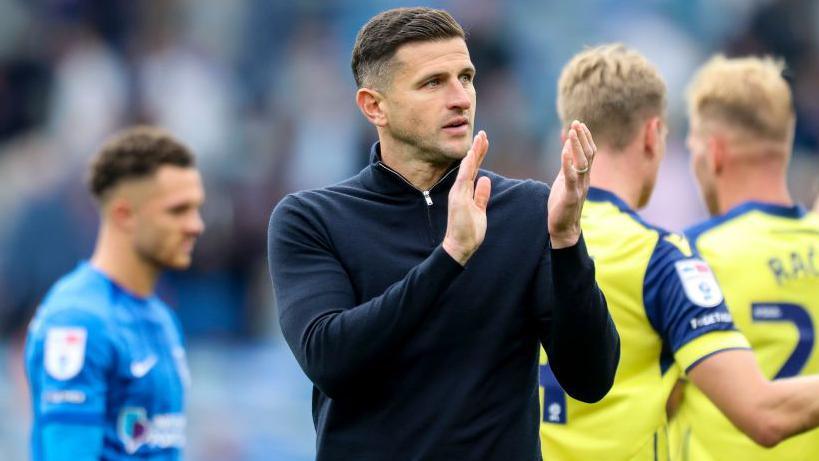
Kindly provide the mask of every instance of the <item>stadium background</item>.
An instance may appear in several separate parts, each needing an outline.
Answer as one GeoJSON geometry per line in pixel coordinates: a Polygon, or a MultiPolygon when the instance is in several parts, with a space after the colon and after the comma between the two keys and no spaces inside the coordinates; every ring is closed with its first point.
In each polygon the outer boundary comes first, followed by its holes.
{"type": "MultiPolygon", "coordinates": [[[[27,460],[29,411],[20,353],[26,324],[47,286],[91,252],[97,220],[82,181],[88,158],[107,134],[131,123],[154,123],[172,130],[195,150],[205,177],[208,196],[204,212],[207,230],[198,245],[192,270],[164,277],[160,292],[179,312],[187,333],[194,385],[190,398],[188,460],[312,460],[314,435],[310,414],[310,387],[280,337],[266,266],[265,246],[267,218],[273,206],[286,192],[335,182],[361,169],[375,134],[355,108],[349,57],[357,29],[378,10],[408,4],[382,0],[149,0],[0,0],[0,415],[0,459],[27,460]]],[[[706,216],[689,171],[684,141],[686,127],[683,97],[686,80],[711,53],[771,53],[786,58],[799,116],[795,154],[791,170],[793,194],[806,205],[816,196],[819,173],[819,2],[808,0],[576,0],[572,2],[454,0],[422,3],[447,9],[467,28],[472,58],[477,67],[477,127],[488,130],[492,143],[486,166],[508,175],[552,180],[560,146],[554,104],[559,68],[582,46],[617,40],[636,48],[658,65],[669,86],[669,146],[654,198],[645,214],[653,222],[675,230],[706,216]]]]}

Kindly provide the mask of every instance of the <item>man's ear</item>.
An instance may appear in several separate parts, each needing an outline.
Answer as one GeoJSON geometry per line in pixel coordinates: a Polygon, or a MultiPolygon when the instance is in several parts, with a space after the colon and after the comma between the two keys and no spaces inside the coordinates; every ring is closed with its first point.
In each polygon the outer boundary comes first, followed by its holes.
{"type": "Polygon", "coordinates": [[[644,122],[644,133],[643,137],[644,141],[643,146],[643,150],[647,158],[653,159],[661,153],[660,143],[664,140],[662,139],[664,126],[660,117],[655,116],[648,119],[644,122]]]}
{"type": "Polygon", "coordinates": [[[707,159],[709,167],[715,174],[720,174],[724,166],[727,159],[727,146],[725,137],[715,134],[709,135],[706,143],[707,149],[707,159]]]}
{"type": "Polygon", "coordinates": [[[112,223],[114,227],[122,231],[131,232],[135,226],[135,210],[133,204],[127,199],[123,197],[116,197],[111,199],[111,202],[104,206],[104,212],[107,216],[108,220],[112,223]]]}
{"type": "Polygon", "coordinates": [[[388,121],[387,113],[385,107],[383,94],[374,89],[363,87],[358,90],[356,94],[356,103],[362,113],[368,121],[377,127],[382,127],[387,125],[388,121]]]}

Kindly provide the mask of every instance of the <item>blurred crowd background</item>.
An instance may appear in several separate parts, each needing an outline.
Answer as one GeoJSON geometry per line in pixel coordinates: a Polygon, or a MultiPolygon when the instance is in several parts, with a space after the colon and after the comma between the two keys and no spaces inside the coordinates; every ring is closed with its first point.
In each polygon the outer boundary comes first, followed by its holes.
{"type": "MultiPolygon", "coordinates": [[[[104,138],[119,128],[136,123],[159,124],[177,135],[197,153],[208,193],[204,214],[207,230],[197,246],[192,270],[164,277],[159,293],[177,310],[188,337],[194,386],[190,401],[188,456],[192,460],[305,460],[313,458],[314,433],[310,415],[310,387],[280,337],[266,264],[266,227],[270,211],[286,192],[325,185],[354,174],[366,164],[368,149],[377,136],[356,110],[349,58],[356,33],[369,17],[384,9],[412,4],[381,0],[0,0],[0,371],[0,459],[27,460],[29,409],[20,355],[27,322],[49,285],[91,253],[98,218],[84,184],[86,164],[104,138]]],[[[419,3],[447,9],[464,25],[477,74],[477,128],[488,131],[492,144],[485,166],[512,177],[532,177],[550,182],[557,172],[560,143],[554,100],[561,65],[585,46],[619,40],[647,55],[661,70],[669,86],[669,149],[646,218],[673,231],[706,217],[688,167],[684,94],[686,82],[698,65],[713,54],[771,54],[785,59],[798,113],[795,153],[791,169],[793,195],[807,206],[819,191],[819,2],[812,0],[580,0],[552,2],[525,0],[453,0],[419,3]]]]}

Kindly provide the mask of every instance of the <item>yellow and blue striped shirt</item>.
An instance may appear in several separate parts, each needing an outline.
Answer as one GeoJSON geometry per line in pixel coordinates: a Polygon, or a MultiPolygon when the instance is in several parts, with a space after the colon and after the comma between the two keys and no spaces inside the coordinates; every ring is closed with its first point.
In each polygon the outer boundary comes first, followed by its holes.
{"type": "Polygon", "coordinates": [[[606,397],[596,404],[587,404],[573,399],[563,392],[550,370],[545,355],[541,361],[541,387],[543,407],[541,431],[542,454],[545,460],[608,460],[668,460],[669,456],[665,403],[682,370],[688,369],[706,356],[725,349],[748,347],[747,341],[735,329],[719,288],[708,265],[693,256],[684,238],[647,224],[619,198],[604,189],[591,188],[584,208],[581,222],[588,249],[595,262],[597,282],[605,294],[612,317],[621,336],[621,358],[613,387],[606,397]]]}
{"type": "MultiPolygon", "coordinates": [[[[786,207],[756,202],[746,202],[720,217],[712,219],[685,231],[696,251],[712,268],[724,292],[728,306],[740,331],[748,338],[764,374],[771,379],[819,373],[819,355],[814,333],[819,319],[819,216],[798,206],[786,207]]],[[[674,421],[675,431],[682,438],[677,459],[695,461],[734,459],[745,461],[771,461],[776,460],[805,461],[819,459],[819,430],[814,430],[783,442],[773,449],[762,448],[736,428],[696,387],[688,385],[677,417],[674,421]]]]}

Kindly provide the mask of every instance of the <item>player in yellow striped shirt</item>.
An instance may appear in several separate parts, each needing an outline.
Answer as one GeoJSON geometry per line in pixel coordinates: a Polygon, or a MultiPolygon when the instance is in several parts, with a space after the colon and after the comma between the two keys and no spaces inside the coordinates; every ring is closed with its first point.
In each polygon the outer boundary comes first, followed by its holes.
{"type": "MultiPolygon", "coordinates": [[[[692,155],[692,165],[706,204],[715,217],[685,231],[697,253],[713,267],[738,328],[746,335],[765,377],[778,379],[819,373],[819,353],[815,335],[819,314],[819,216],[795,205],[788,191],[786,175],[795,121],[789,85],[782,77],[783,65],[769,58],[726,58],[718,56],[706,63],[695,76],[688,93],[690,128],[688,142],[692,155]]],[[[819,395],[816,376],[780,381],[778,389],[756,374],[711,370],[704,363],[699,388],[687,385],[675,424],[680,424],[681,443],[679,459],[700,461],[734,459],[745,461],[819,459],[819,429],[791,438],[772,449],[761,447],[740,431],[711,403],[740,398],[746,403],[736,411],[755,415],[757,430],[769,434],[756,440],[772,446],[787,435],[787,429],[806,429],[814,425],[819,413],[819,395]],[[789,426],[785,412],[777,411],[777,405],[794,410],[804,408],[802,419],[789,426]],[[742,382],[741,386],[726,385],[726,380],[742,382]],[[775,398],[781,391],[786,397],[775,398]],[[804,392],[812,385],[814,392],[804,392]]],[[[745,356],[743,360],[754,366],[753,357],[745,356]]]]}
{"type": "MultiPolygon", "coordinates": [[[[696,385],[732,373],[764,381],[743,336],[737,332],[710,267],[692,254],[684,238],[644,223],[634,211],[647,204],[665,148],[665,86],[656,70],[641,55],[617,44],[586,50],[573,58],[563,70],[558,87],[558,111],[565,127],[576,119],[584,121],[593,132],[599,149],[591,178],[592,185],[581,221],[590,254],[595,260],[598,281],[621,336],[621,359],[612,390],[599,403],[590,405],[575,400],[561,391],[544,358],[541,368],[542,402],[541,445],[544,459],[551,461],[588,460],[666,460],[670,459],[665,403],[682,370],[688,373],[696,385]],[[703,378],[699,371],[708,369],[709,377],[703,378]]],[[[730,397],[718,403],[740,426],[750,428],[759,416],[767,416],[760,407],[744,413],[745,400],[730,397]]],[[[795,409],[783,412],[783,434],[795,432],[794,421],[812,419],[810,424],[819,424],[819,416],[795,409]]],[[[788,400],[777,385],[760,391],[785,408],[788,400]]],[[[725,380],[725,386],[742,396],[742,380],[725,380]]],[[[801,389],[819,395],[819,384],[811,384],[801,389]]]]}

